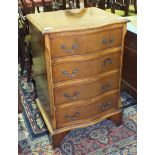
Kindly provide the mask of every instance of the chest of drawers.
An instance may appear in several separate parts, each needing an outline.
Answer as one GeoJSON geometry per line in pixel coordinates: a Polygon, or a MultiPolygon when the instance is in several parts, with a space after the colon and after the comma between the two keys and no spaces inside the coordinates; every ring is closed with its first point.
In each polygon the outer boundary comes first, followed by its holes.
{"type": "Polygon", "coordinates": [[[124,38],[126,31],[127,20],[119,18],[118,16],[106,12],[97,8],[87,8],[68,11],[61,11],[26,15],[30,25],[33,65],[33,69],[36,86],[37,97],[36,102],[49,131],[52,136],[52,142],[54,146],[58,146],[60,141],[66,133],[72,129],[84,127],[94,124],[106,118],[113,120],[117,124],[121,124],[121,106],[119,100],[123,50],[124,38]]]}

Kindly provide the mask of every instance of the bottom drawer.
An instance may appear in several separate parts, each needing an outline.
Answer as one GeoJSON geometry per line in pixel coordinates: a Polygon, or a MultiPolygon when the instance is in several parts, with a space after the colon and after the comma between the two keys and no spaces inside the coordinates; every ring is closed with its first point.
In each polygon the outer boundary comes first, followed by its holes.
{"type": "Polygon", "coordinates": [[[57,128],[58,128],[69,125],[82,122],[83,123],[85,122],[83,121],[88,121],[88,119],[94,119],[92,118],[96,116],[96,117],[101,115],[101,116],[109,112],[114,111],[118,106],[118,93],[115,93],[108,95],[101,99],[95,102],[82,105],[70,106],[64,108],[59,108],[56,110],[56,114],[57,128]]]}

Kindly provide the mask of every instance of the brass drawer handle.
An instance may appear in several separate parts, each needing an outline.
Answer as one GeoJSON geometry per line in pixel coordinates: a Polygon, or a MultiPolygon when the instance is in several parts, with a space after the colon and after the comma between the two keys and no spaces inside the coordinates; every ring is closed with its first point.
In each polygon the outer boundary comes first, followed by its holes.
{"type": "Polygon", "coordinates": [[[65,69],[63,72],[63,73],[66,77],[71,78],[75,76],[77,74],[78,70],[79,69],[74,69],[72,73],[73,74],[69,74],[65,69]]]}
{"type": "Polygon", "coordinates": [[[74,92],[72,96],[70,95],[68,94],[70,93],[65,93],[64,96],[65,97],[70,100],[72,101],[73,100],[77,99],[77,98],[80,93],[81,92],[74,92]]]}
{"type": "Polygon", "coordinates": [[[112,102],[106,102],[108,103],[104,103],[102,106],[102,110],[104,111],[110,109],[112,106],[112,102]]]}
{"type": "Polygon", "coordinates": [[[72,116],[70,115],[65,114],[64,118],[65,116],[65,120],[66,118],[68,121],[72,121],[76,120],[80,113],[81,112],[75,112],[72,116]]]}
{"type": "Polygon", "coordinates": [[[112,85],[111,82],[108,82],[108,83],[101,86],[101,90],[104,91],[105,91],[111,88],[112,85]]]}
{"type": "Polygon", "coordinates": [[[63,44],[62,46],[61,44],[61,49],[65,50],[64,51],[64,52],[69,53],[73,53],[78,47],[78,45],[76,43],[72,45],[71,49],[67,49],[67,46],[63,44]]]}
{"type": "Polygon", "coordinates": [[[108,39],[104,38],[103,37],[102,42],[105,46],[106,44],[106,47],[111,45],[114,41],[114,36],[112,36],[112,37],[108,39]]]}
{"type": "Polygon", "coordinates": [[[106,67],[105,66],[113,64],[115,62],[110,58],[108,58],[104,60],[102,64],[102,67],[106,67]]]}

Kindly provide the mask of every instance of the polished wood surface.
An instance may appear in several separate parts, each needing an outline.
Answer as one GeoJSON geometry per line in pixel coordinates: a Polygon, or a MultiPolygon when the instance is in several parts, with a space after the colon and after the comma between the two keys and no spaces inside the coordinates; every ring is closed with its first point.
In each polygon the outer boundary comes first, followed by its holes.
{"type": "MultiPolygon", "coordinates": [[[[84,34],[80,35],[79,33],[72,34],[71,37],[69,34],[68,36],[53,38],[51,44],[53,50],[52,51],[52,58],[62,57],[67,56],[76,55],[94,52],[97,51],[108,48],[121,45],[122,35],[121,36],[122,30],[123,29],[119,28],[117,29],[110,29],[105,31],[101,30],[97,32],[92,33],[92,31],[89,31],[84,34]]],[[[67,33],[65,34],[67,35],[67,33]]]]}
{"type": "Polygon", "coordinates": [[[61,108],[59,110],[59,107],[56,111],[57,127],[60,128],[58,127],[68,126],[72,124],[77,124],[81,122],[85,122],[85,120],[89,119],[89,120],[93,117],[95,117],[99,115],[104,115],[106,113],[113,111],[117,108],[118,104],[118,98],[117,94],[112,94],[109,96],[107,96],[102,99],[102,100],[92,103],[90,102],[89,104],[85,105],[75,105],[71,107],[61,108]]]}
{"type": "Polygon", "coordinates": [[[137,34],[133,33],[129,31],[127,31],[127,33],[125,37],[124,53],[123,57],[123,61],[122,76],[122,88],[123,90],[127,90],[129,92],[134,96],[137,97],[137,34]]]}
{"type": "Polygon", "coordinates": [[[55,105],[60,104],[66,103],[68,102],[82,100],[91,98],[99,95],[105,92],[115,89],[119,89],[119,84],[118,86],[119,78],[119,73],[111,75],[103,77],[102,77],[96,81],[87,80],[85,83],[80,82],[79,84],[71,84],[67,86],[63,87],[55,88],[54,91],[55,105]]]}
{"type": "Polygon", "coordinates": [[[122,112],[120,111],[119,113],[108,118],[109,120],[113,121],[116,126],[118,126],[122,124],[122,112]]]}
{"type": "Polygon", "coordinates": [[[68,131],[62,132],[59,134],[51,135],[52,137],[52,142],[53,148],[59,147],[60,142],[66,135],[67,134],[71,131],[69,129],[68,131]]]}
{"type": "MultiPolygon", "coordinates": [[[[44,119],[50,133],[55,137],[59,137],[54,140],[57,147],[59,143],[68,130],[92,125],[104,119],[117,115],[122,112],[119,100],[120,93],[121,73],[123,54],[124,37],[126,32],[126,26],[127,20],[123,20],[109,13],[107,14],[102,10],[95,8],[88,8],[79,13],[68,12],[64,11],[60,11],[53,13],[45,13],[38,15],[29,15],[27,17],[30,22],[30,26],[32,42],[34,73],[36,81],[37,91],[37,104],[44,119]],[[44,31],[43,28],[47,28],[46,25],[53,26],[53,30],[44,31]],[[62,20],[60,23],[58,16],[62,15],[62,20]],[[66,28],[65,24],[69,24],[69,29],[66,28]],[[78,42],[78,46],[73,44],[78,42]],[[75,50],[75,54],[71,53],[75,50]],[[50,17],[51,19],[47,21],[50,17]]],[[[116,121],[121,118],[116,116],[116,121]]]]}
{"type": "Polygon", "coordinates": [[[106,72],[113,70],[119,70],[120,68],[120,57],[121,51],[119,48],[117,51],[115,50],[102,51],[101,53],[97,52],[91,55],[91,54],[88,55],[75,57],[75,60],[71,59],[70,63],[68,58],[68,62],[64,62],[64,58],[62,63],[58,60],[53,63],[53,81],[56,82],[54,83],[68,80],[72,80],[76,79],[89,77],[93,76],[106,72]],[[67,72],[67,76],[63,73],[66,72],[67,72]],[[77,72],[74,74],[75,70],[77,72]],[[87,69],[90,68],[91,68],[91,70],[87,69]]]}
{"type": "Polygon", "coordinates": [[[64,11],[62,10],[53,12],[49,12],[37,14],[30,14],[26,16],[27,19],[44,34],[45,33],[61,32],[79,30],[87,30],[91,28],[102,27],[102,26],[111,25],[119,23],[126,23],[127,20],[125,19],[120,18],[120,16],[114,15],[103,10],[93,7],[90,8],[74,9],[73,9],[70,11],[64,11]]]}
{"type": "MultiPolygon", "coordinates": [[[[51,135],[59,134],[65,131],[66,131],[78,128],[82,128],[88,126],[93,125],[107,118],[111,118],[109,117],[114,116],[120,113],[121,113],[121,109],[119,108],[111,112],[109,112],[103,115],[95,116],[97,117],[93,117],[90,119],[84,121],[86,122],[81,121],[80,123],[76,124],[74,124],[67,126],[59,128],[58,128],[54,130],[51,125],[51,122],[48,118],[47,120],[46,112],[45,112],[41,102],[37,99],[36,102],[41,113],[43,117],[49,131],[51,135]]],[[[116,91],[111,91],[113,92],[108,94],[117,93],[117,91],[116,91]]],[[[118,100],[120,101],[120,99],[118,100]]],[[[119,103],[120,106],[120,102],[119,103]]]]}

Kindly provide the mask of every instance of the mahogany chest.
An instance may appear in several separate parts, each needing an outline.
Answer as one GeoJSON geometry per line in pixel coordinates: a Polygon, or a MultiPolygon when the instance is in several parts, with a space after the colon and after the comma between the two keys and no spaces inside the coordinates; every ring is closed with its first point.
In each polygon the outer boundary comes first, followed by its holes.
{"type": "Polygon", "coordinates": [[[125,36],[124,43],[124,51],[123,58],[122,75],[121,90],[123,90],[127,91],[135,97],[137,98],[137,34],[128,30],[125,36]]]}
{"type": "Polygon", "coordinates": [[[121,124],[121,106],[119,101],[120,99],[120,89],[122,62],[124,38],[126,31],[127,20],[120,18],[120,17],[97,8],[91,7],[93,8],[86,8],[67,11],[60,11],[26,15],[29,21],[31,34],[31,39],[33,62],[33,69],[36,86],[37,97],[36,102],[46,124],[52,138],[52,142],[54,146],[58,146],[60,141],[70,130],[87,126],[92,125],[106,118],[113,120],[117,124],[121,124]]]}

